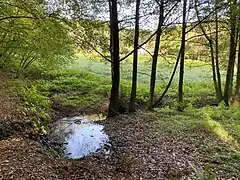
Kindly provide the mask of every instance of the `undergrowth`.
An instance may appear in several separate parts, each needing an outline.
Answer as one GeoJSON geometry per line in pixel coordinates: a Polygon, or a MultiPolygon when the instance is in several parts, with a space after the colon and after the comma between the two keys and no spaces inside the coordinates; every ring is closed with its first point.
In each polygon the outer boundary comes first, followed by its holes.
{"type": "Polygon", "coordinates": [[[240,162],[239,164],[240,156],[240,113],[239,109],[234,107],[228,108],[221,104],[217,107],[213,107],[207,106],[203,108],[199,109],[188,107],[182,112],[176,111],[176,109],[167,107],[159,109],[152,113],[147,113],[148,118],[155,119],[152,123],[154,128],[161,133],[166,133],[170,136],[181,137],[188,137],[198,139],[200,152],[199,156],[203,164],[203,167],[199,168],[194,172],[193,179],[213,179],[220,176],[229,177],[239,177],[240,171],[240,162]]]}
{"type": "MultiPolygon", "coordinates": [[[[98,61],[84,60],[78,59],[70,66],[55,69],[38,71],[34,74],[32,69],[29,69],[29,73],[25,71],[25,78],[16,79],[14,82],[13,91],[20,95],[25,104],[36,117],[38,124],[48,123],[51,118],[49,114],[56,99],[64,106],[73,107],[84,107],[86,108],[92,106],[101,107],[103,103],[108,102],[109,95],[111,87],[111,76],[105,72],[109,72],[108,65],[98,61]]],[[[207,104],[211,103],[215,100],[211,81],[202,79],[201,81],[185,81],[184,86],[184,101],[183,106],[186,107],[190,105],[196,107],[201,107],[207,104]]],[[[137,108],[145,108],[149,95],[149,78],[144,74],[138,74],[137,101],[137,108]]],[[[122,78],[120,86],[120,99],[127,106],[127,105],[131,91],[131,73],[129,73],[129,68],[124,67],[130,67],[130,63],[124,62],[122,70],[122,78]]],[[[171,108],[176,106],[177,88],[177,82],[174,81],[165,98],[160,106],[168,106],[171,108]]],[[[166,82],[159,77],[157,80],[155,91],[156,96],[160,95],[165,90],[166,82]]],[[[143,62],[139,64],[140,70],[148,72],[148,62],[143,62]]]]}

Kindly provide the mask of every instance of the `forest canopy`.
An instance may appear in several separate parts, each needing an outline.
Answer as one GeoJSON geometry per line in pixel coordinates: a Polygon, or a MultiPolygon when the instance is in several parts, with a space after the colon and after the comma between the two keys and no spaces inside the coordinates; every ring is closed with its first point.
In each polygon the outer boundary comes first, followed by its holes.
{"type": "Polygon", "coordinates": [[[1,11],[0,20],[0,32],[1,38],[0,57],[1,67],[22,69],[21,70],[25,69],[34,63],[46,67],[50,65],[57,64],[60,62],[64,62],[67,56],[71,55],[73,46],[72,41],[69,37],[69,29],[65,23],[62,20],[52,17],[53,15],[49,14],[45,7],[43,5],[41,1],[34,1],[15,0],[11,1],[4,1],[0,2],[1,9],[5,11],[1,11]]]}

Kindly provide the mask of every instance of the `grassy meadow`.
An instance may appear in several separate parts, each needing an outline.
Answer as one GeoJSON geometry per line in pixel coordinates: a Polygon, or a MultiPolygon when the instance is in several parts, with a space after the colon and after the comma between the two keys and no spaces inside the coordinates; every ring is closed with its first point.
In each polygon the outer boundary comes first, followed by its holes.
{"type": "MultiPolygon", "coordinates": [[[[110,64],[100,60],[94,60],[81,56],[76,56],[70,65],[49,71],[43,71],[37,77],[28,75],[24,82],[19,83],[21,91],[19,91],[28,105],[37,108],[41,108],[50,109],[53,98],[59,100],[65,106],[79,106],[88,107],[93,105],[100,108],[104,102],[108,101],[109,94],[111,87],[110,64]]],[[[201,107],[204,105],[214,103],[215,99],[214,95],[214,91],[211,78],[211,71],[210,66],[202,62],[197,62],[188,60],[186,63],[184,88],[185,106],[192,106],[201,107]]],[[[139,107],[144,108],[148,99],[149,86],[150,76],[151,62],[147,60],[140,60],[138,68],[138,78],[137,101],[139,107]]],[[[121,77],[120,96],[125,105],[127,105],[131,89],[131,84],[132,64],[130,60],[122,62],[121,67],[121,77]]],[[[156,86],[156,96],[160,95],[164,90],[172,71],[174,65],[173,61],[161,60],[158,64],[158,68],[156,86]]],[[[169,91],[163,101],[162,106],[172,106],[176,105],[178,82],[178,71],[169,91]]]]}
{"type": "MultiPolygon", "coordinates": [[[[34,80],[26,90],[32,91],[40,91],[40,94],[47,97],[50,94],[58,92],[70,92],[79,91],[81,98],[79,98],[77,93],[69,93],[70,97],[63,98],[68,105],[81,105],[83,106],[88,105],[88,101],[91,101],[91,98],[86,98],[83,96],[99,96],[99,104],[101,99],[108,98],[111,85],[111,80],[110,63],[99,60],[94,60],[81,56],[77,56],[72,63],[64,67],[50,71],[41,72],[39,79],[34,80]],[[87,102],[82,102],[86,99],[87,102]]],[[[211,70],[209,65],[202,62],[190,61],[189,59],[186,63],[184,88],[185,104],[189,103],[195,106],[201,106],[201,103],[205,104],[204,99],[209,99],[214,101],[214,93],[211,76],[211,70]]],[[[138,83],[137,98],[138,104],[144,105],[148,98],[150,76],[151,62],[147,60],[140,60],[138,68],[138,83]]],[[[166,87],[174,65],[173,61],[160,60],[158,64],[156,83],[156,95],[160,95],[166,87]]],[[[121,67],[121,83],[120,92],[121,98],[127,101],[130,93],[131,87],[132,64],[130,60],[122,62],[121,67]]],[[[173,82],[165,99],[164,105],[170,105],[170,101],[172,102],[176,100],[177,92],[178,72],[177,72],[173,82]]],[[[93,98],[96,104],[98,98],[93,98]]]]}
{"type": "MultiPolygon", "coordinates": [[[[92,58],[81,56],[75,56],[71,62],[67,65],[52,69],[42,70],[37,71],[36,67],[28,70],[23,78],[19,78],[12,82],[11,88],[14,93],[21,97],[23,101],[35,118],[36,125],[43,127],[48,123],[50,119],[57,119],[52,116],[53,112],[60,112],[60,116],[66,116],[75,115],[83,113],[101,113],[103,104],[108,102],[111,86],[110,65],[108,62],[92,58]]],[[[185,78],[184,85],[184,107],[191,107],[200,108],[212,104],[216,101],[211,76],[211,70],[209,65],[201,62],[186,60],[185,78]]],[[[151,61],[143,56],[140,58],[138,70],[137,106],[139,110],[145,110],[148,99],[151,63],[151,61]]],[[[121,78],[120,93],[121,103],[128,108],[128,103],[131,90],[131,72],[132,64],[130,59],[121,63],[121,78]]],[[[174,60],[159,60],[158,67],[155,94],[157,96],[161,95],[165,88],[172,71],[174,64],[174,60]]],[[[167,107],[174,109],[178,108],[177,98],[178,80],[178,71],[174,80],[168,92],[162,102],[158,107],[167,107]]]]}
{"type": "MultiPolygon", "coordinates": [[[[210,100],[214,100],[213,88],[212,81],[211,66],[203,62],[187,60],[186,63],[184,91],[185,89],[185,100],[186,104],[190,103],[197,106],[199,102],[200,104],[201,99],[210,98],[210,100]]],[[[96,60],[90,60],[81,56],[76,58],[75,63],[67,67],[74,70],[83,70],[105,77],[110,80],[110,63],[102,61],[96,60]]],[[[144,103],[147,101],[149,88],[151,67],[151,60],[143,57],[141,57],[138,67],[138,87],[137,98],[139,103],[144,103]]],[[[158,65],[156,83],[156,96],[160,95],[164,90],[168,82],[173,69],[174,64],[174,60],[160,59],[158,65]]],[[[131,86],[132,68],[132,64],[131,59],[126,60],[128,61],[123,61],[121,65],[121,92],[122,98],[128,98],[130,92],[131,86]]],[[[169,100],[174,101],[177,94],[178,78],[178,70],[167,96],[171,98],[165,98],[169,100]]],[[[167,106],[171,104],[166,102],[167,106]]]]}

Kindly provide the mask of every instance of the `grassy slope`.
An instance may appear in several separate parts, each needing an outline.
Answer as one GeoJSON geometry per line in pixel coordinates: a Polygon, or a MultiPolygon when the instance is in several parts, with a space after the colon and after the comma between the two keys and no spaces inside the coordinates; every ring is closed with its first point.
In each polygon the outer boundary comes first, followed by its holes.
{"type": "MultiPolygon", "coordinates": [[[[238,176],[239,172],[239,154],[240,132],[240,114],[238,109],[226,109],[223,107],[207,107],[200,109],[195,109],[194,105],[201,106],[202,104],[211,103],[214,99],[214,92],[210,78],[204,78],[211,75],[209,69],[202,68],[186,69],[186,80],[184,85],[186,106],[186,112],[180,113],[174,110],[177,105],[175,101],[177,85],[175,80],[164,102],[165,104],[164,108],[154,113],[146,114],[149,117],[153,117],[153,127],[154,131],[159,132],[159,136],[167,132],[169,137],[188,136],[193,139],[197,137],[206,136],[211,138],[202,143],[199,155],[201,158],[202,167],[206,170],[196,169],[195,175],[197,172],[203,176],[211,176],[212,170],[217,177],[219,173],[224,177],[238,176]]],[[[18,85],[18,92],[23,98],[26,104],[36,116],[40,123],[50,118],[46,112],[51,111],[52,104],[58,102],[64,107],[82,107],[84,112],[90,108],[92,112],[98,112],[102,105],[108,98],[111,86],[110,81],[109,66],[101,62],[95,61],[90,61],[85,59],[81,59],[71,66],[63,69],[45,72],[38,78],[20,81],[16,80],[14,86],[18,85]]],[[[137,100],[139,104],[143,104],[147,101],[148,93],[148,85],[149,77],[144,73],[148,73],[151,64],[140,62],[139,70],[143,74],[139,74],[138,95],[137,100]]],[[[121,97],[127,100],[129,95],[131,86],[130,81],[130,64],[125,63],[122,67],[121,97]]],[[[159,73],[165,68],[162,75],[163,79],[167,80],[170,69],[166,65],[159,63],[159,73]]],[[[165,83],[158,78],[157,87],[157,94],[161,93],[165,83]]]]}
{"type": "MultiPolygon", "coordinates": [[[[221,105],[220,107],[205,107],[201,109],[189,108],[185,109],[183,113],[178,112],[167,108],[159,110],[158,113],[150,114],[157,120],[153,121],[154,126],[159,132],[166,133],[170,136],[181,137],[189,137],[192,139],[199,140],[199,143],[194,151],[196,150],[199,154],[195,161],[201,160],[201,169],[196,169],[195,173],[197,178],[207,176],[205,179],[215,179],[213,178],[209,178],[209,175],[217,177],[222,177],[226,178],[235,177],[239,177],[240,173],[240,126],[240,113],[239,109],[233,109],[235,108],[228,109],[221,105]]],[[[192,145],[194,146],[197,144],[193,144],[189,146],[189,149],[192,145]]]]}

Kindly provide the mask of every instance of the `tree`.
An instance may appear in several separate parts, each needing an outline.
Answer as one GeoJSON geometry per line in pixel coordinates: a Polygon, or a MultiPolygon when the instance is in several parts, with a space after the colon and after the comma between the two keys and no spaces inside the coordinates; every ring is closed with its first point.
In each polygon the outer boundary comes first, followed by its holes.
{"type": "Polygon", "coordinates": [[[158,97],[152,107],[154,108],[158,104],[160,103],[168,91],[168,90],[170,87],[176,72],[180,59],[180,58],[182,51],[182,45],[181,45],[177,58],[175,63],[174,68],[168,83],[164,91],[160,97],[158,97]]]}
{"type": "Polygon", "coordinates": [[[221,100],[222,101],[223,98],[222,89],[221,76],[219,64],[219,33],[218,16],[218,4],[219,6],[218,0],[215,0],[215,28],[216,32],[215,37],[215,53],[216,67],[216,71],[218,87],[217,92],[217,97],[220,103],[221,100]]]}
{"type": "MultiPolygon", "coordinates": [[[[168,83],[166,87],[161,96],[157,97],[154,104],[153,103],[153,107],[156,107],[162,100],[168,91],[168,90],[170,87],[174,78],[180,59],[182,53],[182,49],[184,44],[182,43],[181,42],[180,50],[179,50],[177,58],[174,66],[173,71],[171,75],[168,83]]],[[[208,12],[210,13],[206,15],[206,16],[196,23],[193,23],[190,29],[189,30],[185,32],[185,36],[196,28],[200,25],[214,13],[214,11],[208,12]]],[[[204,36],[202,35],[195,35],[197,36],[193,36],[187,39],[186,41],[188,41],[194,38],[204,36]]],[[[175,5],[177,5],[176,3],[175,5]]],[[[175,38],[174,36],[173,38],[175,38]]]]}
{"type": "MultiPolygon", "coordinates": [[[[91,19],[81,19],[77,21],[77,24],[80,24],[81,31],[75,30],[72,31],[74,32],[78,31],[76,36],[80,45],[82,49],[89,51],[89,49],[92,49],[104,59],[111,63],[112,83],[116,83],[112,87],[110,101],[109,111],[114,111],[108,116],[110,117],[114,116],[118,114],[119,99],[118,95],[111,95],[114,94],[119,94],[119,90],[120,73],[118,69],[118,65],[120,68],[120,62],[125,60],[133,54],[140,48],[147,43],[157,34],[158,30],[152,33],[149,37],[136,47],[136,45],[130,52],[128,47],[131,47],[130,43],[132,43],[131,38],[129,41],[129,37],[122,37],[130,32],[134,32],[127,28],[123,27],[119,28],[124,22],[132,18],[127,19],[123,18],[122,20],[117,20],[115,27],[119,26],[117,31],[118,37],[118,48],[117,53],[115,53],[116,43],[114,46],[114,37],[117,36],[113,34],[114,24],[114,16],[113,18],[114,13],[112,11],[113,7],[113,2],[109,0],[110,20],[109,25],[110,33],[106,30],[106,26],[103,24],[107,25],[108,21],[95,20],[95,18],[91,19]],[[117,103],[113,110],[111,101],[117,103]],[[98,24],[92,26],[89,29],[89,24],[98,24]],[[107,41],[110,41],[110,49],[109,47],[107,41]],[[124,44],[124,46],[120,46],[120,44],[124,44]],[[116,58],[120,61],[116,62],[116,58]],[[118,54],[118,59],[115,55],[118,54]],[[119,57],[121,54],[121,60],[119,57]],[[117,93],[112,91],[118,91],[117,93]],[[110,55],[108,54],[111,50],[110,55]],[[127,51],[124,50],[127,48],[127,51]],[[116,98],[115,100],[112,98],[116,98]]],[[[118,1],[117,4],[122,7],[126,3],[131,3],[131,1],[121,2],[123,1],[118,1]]],[[[120,12],[116,12],[115,14],[118,16],[120,12]]],[[[134,67],[136,67],[136,63],[134,63],[134,67]]],[[[136,97],[134,94],[135,89],[132,94],[136,97]]],[[[134,83],[133,81],[133,86],[135,86],[134,83]]]]}
{"type": "Polygon", "coordinates": [[[240,102],[240,35],[238,35],[238,56],[237,71],[236,85],[235,94],[235,103],[236,101],[239,106],[240,102]]]}
{"type": "MultiPolygon", "coordinates": [[[[152,110],[153,101],[154,95],[155,86],[156,76],[157,63],[158,57],[160,46],[160,39],[162,31],[162,27],[164,22],[164,1],[162,0],[160,2],[160,11],[158,23],[156,38],[154,52],[152,60],[151,78],[150,83],[149,101],[147,110],[152,110]]],[[[159,3],[158,0],[157,2],[159,3]]]]}
{"type": "Polygon", "coordinates": [[[184,64],[185,48],[185,44],[186,28],[186,12],[187,4],[187,0],[183,0],[183,12],[182,29],[182,35],[181,48],[182,48],[180,60],[180,64],[179,81],[178,98],[179,103],[182,104],[183,102],[183,87],[184,71],[184,64]]]}
{"type": "Polygon", "coordinates": [[[232,5],[230,7],[230,39],[229,56],[228,66],[227,70],[225,87],[224,91],[224,95],[223,99],[225,103],[226,107],[230,105],[230,101],[232,94],[232,86],[234,70],[236,54],[236,19],[237,21],[236,14],[236,10],[237,0],[234,0],[232,5]]]}
{"type": "Polygon", "coordinates": [[[110,35],[112,39],[111,40],[112,48],[111,46],[112,51],[111,54],[112,60],[111,58],[112,68],[112,86],[111,91],[109,108],[108,117],[114,117],[118,115],[119,99],[119,94],[120,74],[120,67],[119,48],[119,34],[118,19],[117,4],[117,0],[112,0],[109,6],[110,12],[110,17],[111,17],[110,21],[111,27],[111,31],[110,35]]]}
{"type": "Polygon", "coordinates": [[[11,0],[7,1],[0,2],[1,13],[0,18],[0,37],[1,41],[0,54],[0,62],[1,67],[7,67],[5,68],[15,69],[19,72],[23,71],[34,63],[42,67],[51,67],[66,60],[68,58],[60,58],[63,56],[67,56],[72,54],[72,42],[69,37],[68,30],[67,26],[60,20],[55,18],[46,10],[41,2],[32,0],[28,1],[24,0],[11,0]]]}
{"type": "Polygon", "coordinates": [[[133,64],[132,81],[132,85],[130,98],[129,107],[129,112],[133,112],[136,111],[136,99],[137,81],[137,72],[138,54],[139,36],[139,16],[140,0],[136,0],[136,11],[135,24],[135,28],[134,45],[134,51],[135,49],[133,56],[133,64]]]}
{"type": "MultiPolygon", "coordinates": [[[[199,26],[203,34],[208,42],[209,48],[210,48],[211,62],[212,72],[213,80],[216,96],[219,102],[222,100],[221,83],[221,81],[218,58],[218,29],[217,8],[215,8],[216,10],[215,15],[216,33],[216,40],[215,38],[216,46],[216,52],[214,56],[214,44],[212,36],[207,34],[207,33],[203,25],[201,23],[199,26]],[[215,63],[215,59],[216,57],[216,61],[215,63]]],[[[196,14],[198,21],[200,21],[200,17],[198,7],[198,2],[199,1],[195,0],[195,6],[196,14]]],[[[217,1],[216,2],[217,4],[217,1]]]]}

